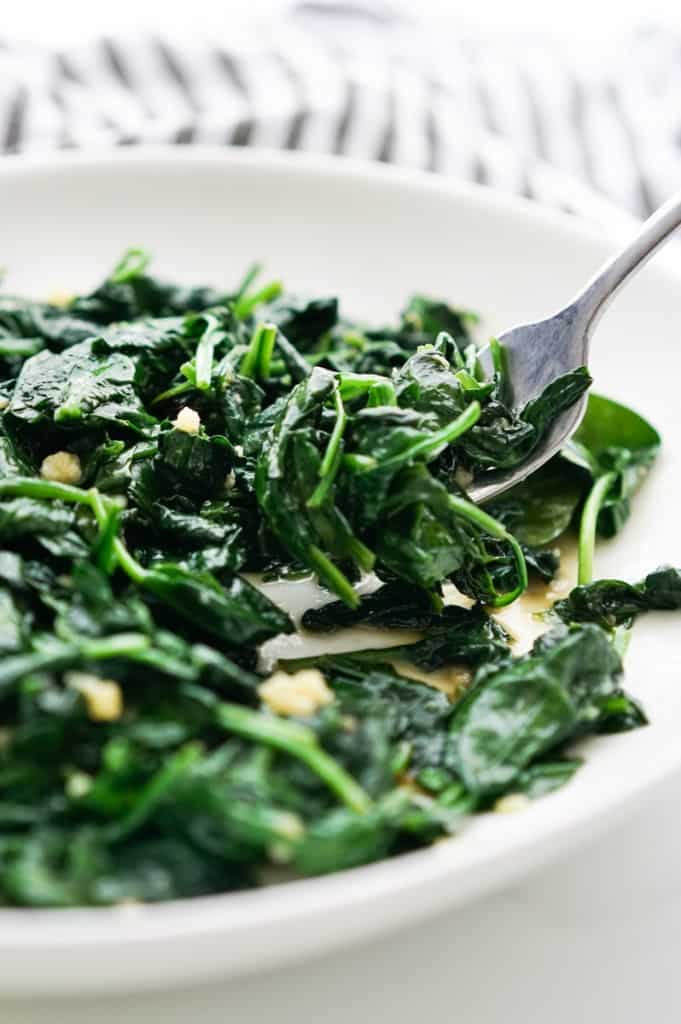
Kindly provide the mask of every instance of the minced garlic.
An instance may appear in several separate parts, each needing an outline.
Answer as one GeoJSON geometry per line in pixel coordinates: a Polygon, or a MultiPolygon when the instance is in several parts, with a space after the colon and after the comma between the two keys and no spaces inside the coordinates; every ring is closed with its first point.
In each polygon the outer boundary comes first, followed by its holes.
{"type": "Polygon", "coordinates": [[[456,482],[464,491],[467,490],[470,485],[473,481],[474,477],[473,473],[467,470],[463,467],[459,466],[455,471],[454,478],[456,482]]]}
{"type": "Polygon", "coordinates": [[[527,795],[519,792],[508,794],[499,798],[494,804],[494,811],[498,813],[514,813],[524,810],[530,805],[531,801],[527,795]]]}
{"type": "Polygon", "coordinates": [[[89,717],[95,721],[114,721],[120,718],[124,709],[122,692],[118,683],[113,680],[103,679],[97,676],[85,673],[72,672],[65,675],[67,685],[79,692],[84,699],[89,717]]]}
{"type": "Polygon", "coordinates": [[[280,812],[276,814],[275,828],[283,840],[296,841],[302,838],[305,833],[305,828],[304,823],[298,814],[291,812],[280,812]]]}
{"type": "Polygon", "coordinates": [[[93,783],[92,777],[86,773],[82,772],[74,772],[69,777],[65,785],[65,792],[68,797],[75,800],[82,799],[91,790],[93,783]]]}
{"type": "Polygon", "coordinates": [[[43,459],[40,469],[40,474],[42,478],[49,481],[73,485],[79,484],[82,478],[81,462],[77,455],[66,451],[57,451],[43,459]]]}
{"type": "Polygon", "coordinates": [[[60,289],[56,289],[48,296],[48,301],[51,305],[66,309],[73,301],[75,297],[74,293],[60,289]]]}
{"type": "Polygon", "coordinates": [[[188,406],[184,406],[179,411],[176,418],[173,422],[174,429],[191,434],[198,434],[201,426],[201,420],[199,415],[195,410],[188,406]]]}
{"type": "Polygon", "coordinates": [[[258,688],[258,694],[267,707],[276,714],[299,717],[310,717],[323,707],[333,702],[334,694],[327,684],[322,674],[316,669],[305,669],[292,674],[281,671],[275,673],[258,688]]]}

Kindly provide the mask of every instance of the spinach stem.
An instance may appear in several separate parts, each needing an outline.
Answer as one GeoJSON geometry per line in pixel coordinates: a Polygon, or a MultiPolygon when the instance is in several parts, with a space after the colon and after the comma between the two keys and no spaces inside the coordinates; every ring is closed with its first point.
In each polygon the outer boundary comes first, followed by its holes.
{"type": "Polygon", "coordinates": [[[17,476],[0,480],[0,496],[24,496],[38,499],[59,500],[91,506],[91,499],[90,492],[71,485],[28,477],[17,476]]]}
{"type": "Polygon", "coordinates": [[[347,401],[363,395],[376,386],[380,386],[386,383],[390,383],[386,377],[374,374],[361,374],[349,372],[341,372],[339,380],[339,389],[342,398],[347,401]]]}
{"type": "Polygon", "coordinates": [[[338,467],[338,457],[337,455],[347,423],[347,417],[339,390],[335,389],[333,398],[336,411],[336,421],[323,458],[319,470],[319,476],[323,478],[327,476],[332,470],[334,466],[338,467]]]}
{"type": "Polygon", "coordinates": [[[349,607],[354,608],[358,607],[360,599],[347,578],[321,550],[315,545],[310,545],[308,549],[308,555],[311,563],[321,580],[343,600],[349,607]]]}
{"type": "Polygon", "coordinates": [[[346,806],[357,813],[364,814],[370,810],[372,802],[368,795],[340,764],[320,747],[312,730],[298,723],[288,721],[240,706],[224,702],[216,707],[216,717],[219,724],[229,732],[267,745],[296,758],[306,764],[346,806]]]}
{"type": "Polygon", "coordinates": [[[396,407],[398,404],[394,385],[391,381],[387,380],[373,384],[369,389],[367,403],[367,407],[378,407],[383,406],[396,407]]]}
{"type": "Polygon", "coordinates": [[[110,280],[116,284],[126,283],[144,273],[150,261],[150,254],[144,250],[138,248],[128,249],[111,274],[110,280]]]}
{"type": "MultiPolygon", "coordinates": [[[[135,583],[143,584],[148,573],[131,554],[122,540],[116,536],[112,544],[112,550],[115,555],[118,564],[135,583]]],[[[108,519],[108,510],[104,499],[97,489],[92,488],[88,493],[91,497],[90,506],[101,530],[105,527],[108,519]]]]}
{"type": "Polygon", "coordinates": [[[155,396],[151,401],[151,405],[155,405],[168,399],[195,389],[195,385],[190,381],[186,380],[169,388],[155,396]]]}
{"type": "Polygon", "coordinates": [[[348,453],[342,456],[342,463],[350,470],[354,472],[362,472],[374,469],[378,466],[377,460],[371,457],[355,453],[348,453]]]}
{"type": "Polygon", "coordinates": [[[215,317],[206,314],[206,319],[211,321],[198,342],[195,355],[195,375],[196,387],[200,390],[205,391],[210,389],[211,384],[214,350],[216,339],[216,334],[219,329],[219,324],[215,317]]]}
{"type": "Polygon", "coordinates": [[[76,663],[80,655],[80,648],[74,643],[64,643],[49,650],[18,654],[3,658],[0,667],[0,695],[4,695],[14,683],[23,677],[45,671],[59,671],[76,663]]]}
{"type": "Polygon", "coordinates": [[[234,303],[233,310],[236,317],[242,320],[248,318],[258,305],[269,302],[278,297],[282,292],[283,288],[281,282],[277,281],[273,281],[266,285],[257,292],[250,296],[244,294],[234,303]]]}
{"type": "Polygon", "coordinates": [[[256,376],[263,381],[267,380],[270,374],[272,356],[278,331],[277,326],[271,323],[264,324],[257,355],[256,376]]]}
{"type": "Polygon", "coordinates": [[[150,645],[149,638],[143,634],[135,633],[126,633],[79,642],[62,642],[29,652],[3,658],[0,664],[0,694],[4,694],[12,685],[22,678],[38,672],[63,670],[79,662],[82,658],[95,661],[106,660],[128,654],[137,654],[147,649],[150,645]]]}
{"type": "Polygon", "coordinates": [[[490,351],[494,372],[501,377],[505,371],[503,351],[500,343],[496,337],[491,337],[489,343],[490,351]]]}
{"type": "Polygon", "coordinates": [[[492,602],[492,607],[502,607],[511,603],[527,589],[528,583],[527,567],[521,547],[515,537],[511,534],[495,519],[476,505],[457,496],[448,495],[448,506],[455,514],[467,519],[479,527],[491,536],[509,544],[514,556],[518,579],[517,587],[505,594],[497,595],[492,602]]]}
{"type": "Polygon", "coordinates": [[[235,304],[247,293],[254,281],[262,271],[262,265],[256,262],[248,269],[241,282],[232,296],[232,302],[235,304]]]}
{"type": "Polygon", "coordinates": [[[348,543],[348,547],[353,557],[357,563],[365,572],[369,572],[373,569],[375,562],[375,554],[356,537],[353,536],[348,543]]]}
{"type": "Polygon", "coordinates": [[[277,328],[274,324],[267,322],[257,324],[250,343],[241,361],[239,372],[244,377],[264,379],[268,375],[272,353],[277,333],[277,328]]]}
{"type": "Polygon", "coordinates": [[[442,447],[450,443],[460,436],[473,426],[481,414],[481,407],[478,401],[473,401],[467,407],[452,423],[422,439],[396,455],[379,463],[378,467],[381,471],[399,466],[420,456],[434,454],[442,447]]]}
{"type": "Polygon", "coordinates": [[[328,495],[335,479],[339,467],[342,461],[342,451],[340,447],[336,450],[336,457],[330,471],[320,481],[306,503],[306,507],[314,509],[321,507],[328,495]]]}
{"type": "MultiPolygon", "coordinates": [[[[107,502],[96,488],[85,490],[70,485],[24,477],[14,477],[0,480],[0,497],[5,496],[19,495],[45,500],[59,500],[84,505],[90,508],[101,530],[106,530],[109,523],[109,511],[107,502]]],[[[138,584],[144,584],[148,573],[130,553],[125,545],[118,537],[110,545],[121,568],[138,584]]]]}
{"type": "Polygon", "coordinates": [[[200,760],[202,752],[199,743],[187,743],[166,760],[164,765],[149,781],[143,788],[132,808],[116,822],[104,827],[103,832],[108,842],[115,843],[125,838],[144,824],[154,810],[169,793],[178,780],[195,764],[200,760]]]}
{"type": "Polygon", "coordinates": [[[147,650],[150,646],[150,638],[143,633],[121,633],[106,637],[87,640],[79,644],[80,652],[85,659],[104,660],[125,655],[133,655],[147,650]]]}
{"type": "Polygon", "coordinates": [[[608,472],[598,477],[594,483],[587,497],[582,513],[579,530],[578,553],[578,585],[590,583],[593,577],[593,563],[598,515],[609,490],[616,478],[616,473],[608,472]]]}

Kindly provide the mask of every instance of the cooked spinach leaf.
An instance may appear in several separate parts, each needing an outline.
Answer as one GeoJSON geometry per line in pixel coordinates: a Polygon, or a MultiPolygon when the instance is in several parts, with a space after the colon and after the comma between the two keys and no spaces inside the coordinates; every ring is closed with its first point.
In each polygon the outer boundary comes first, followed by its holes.
{"type": "Polygon", "coordinates": [[[632,410],[600,395],[591,394],[589,398],[586,414],[578,430],[562,451],[562,457],[587,471],[591,475],[592,485],[583,509],[580,528],[579,561],[579,583],[589,582],[592,574],[593,553],[596,535],[612,537],[621,529],[629,516],[631,499],[645,477],[660,447],[660,435],[645,419],[632,410]]]}
{"type": "Polygon", "coordinates": [[[559,627],[539,639],[529,655],[495,667],[482,667],[470,689],[455,710],[451,725],[447,762],[474,794],[489,797],[514,787],[521,774],[533,761],[566,741],[586,731],[593,732],[608,715],[608,702],[619,695],[620,660],[604,632],[595,625],[559,627]]]}
{"type": "Polygon", "coordinates": [[[365,624],[384,628],[417,630],[426,633],[421,640],[373,650],[362,650],[350,655],[357,663],[370,665],[374,661],[395,658],[409,662],[426,671],[432,671],[447,665],[476,665],[497,660],[509,653],[508,638],[503,628],[479,606],[469,609],[452,605],[436,610],[431,602],[429,608],[425,603],[428,595],[419,598],[418,593],[402,584],[387,584],[373,594],[363,598],[357,609],[351,611],[341,601],[306,612],[301,623],[308,630],[326,632],[340,628],[365,624]]]}
{"type": "Polygon", "coordinates": [[[635,585],[617,580],[603,579],[574,588],[568,597],[554,604],[553,610],[563,621],[580,622],[595,622],[606,629],[629,624],[643,612],[681,609],[681,572],[669,566],[662,566],[647,575],[641,583],[635,585]]]}

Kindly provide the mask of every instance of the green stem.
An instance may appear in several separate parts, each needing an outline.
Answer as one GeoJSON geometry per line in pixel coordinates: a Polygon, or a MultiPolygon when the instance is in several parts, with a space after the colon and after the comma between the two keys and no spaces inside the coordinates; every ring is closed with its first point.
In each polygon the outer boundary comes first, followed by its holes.
{"type": "Polygon", "coordinates": [[[370,386],[367,403],[367,407],[379,407],[383,406],[396,407],[398,404],[394,386],[391,381],[386,380],[370,386]]]}
{"type": "Polygon", "coordinates": [[[114,843],[124,839],[143,825],[158,806],[168,795],[177,782],[200,760],[202,752],[198,743],[188,743],[173,754],[142,789],[130,811],[116,822],[104,827],[102,831],[106,841],[114,843]]]}
{"type": "Polygon", "coordinates": [[[339,383],[339,387],[342,398],[347,401],[351,400],[364,394],[370,390],[374,386],[390,383],[386,377],[374,374],[358,374],[350,372],[344,372],[340,374],[339,383]]]}
{"type": "Polygon", "coordinates": [[[115,284],[125,283],[143,274],[149,263],[150,259],[150,255],[144,250],[136,248],[128,250],[113,270],[110,280],[115,284]]]}
{"type": "Polygon", "coordinates": [[[609,490],[616,478],[616,474],[612,471],[597,477],[588,495],[583,509],[580,523],[578,549],[578,585],[590,583],[593,577],[593,563],[598,515],[609,490]]]}
{"type": "Polygon", "coordinates": [[[340,448],[336,452],[337,459],[332,466],[330,471],[319,483],[306,503],[306,507],[314,509],[321,507],[326,499],[334,482],[339,467],[342,461],[342,452],[340,448]]]}
{"type": "Polygon", "coordinates": [[[499,377],[503,377],[505,370],[505,364],[504,353],[501,345],[497,338],[491,337],[489,343],[490,353],[494,371],[499,377]]]}
{"type": "Polygon", "coordinates": [[[215,342],[216,326],[210,326],[204,333],[198,343],[195,355],[195,373],[196,387],[200,390],[205,391],[210,389],[212,376],[213,358],[215,342]]]}
{"type": "Polygon", "coordinates": [[[243,298],[255,280],[263,270],[262,265],[258,263],[254,263],[247,271],[244,277],[232,297],[232,302],[236,303],[243,298]]]}
{"type": "Polygon", "coordinates": [[[257,324],[248,348],[241,361],[239,372],[242,376],[254,379],[258,377],[262,379],[267,375],[278,328],[274,324],[266,322],[257,324]]]}
{"type": "Polygon", "coordinates": [[[16,476],[0,480],[0,497],[21,496],[29,497],[38,499],[59,500],[91,506],[91,492],[73,486],[31,477],[16,476]]]}
{"type": "Polygon", "coordinates": [[[69,667],[78,661],[80,654],[80,648],[75,644],[66,644],[55,649],[21,654],[3,658],[0,667],[0,695],[4,695],[14,683],[20,679],[33,674],[45,671],[57,671],[69,667]]]}
{"type": "Polygon", "coordinates": [[[258,355],[260,344],[260,339],[264,324],[258,324],[253,332],[249,346],[241,361],[239,368],[239,372],[241,376],[254,378],[258,361],[258,355]]]}
{"type": "Polygon", "coordinates": [[[109,503],[106,509],[106,517],[99,525],[99,535],[93,550],[93,556],[97,565],[105,574],[110,575],[114,572],[117,564],[117,557],[115,544],[120,526],[120,516],[121,510],[114,503],[109,503]]]}
{"type": "Polygon", "coordinates": [[[28,338],[13,338],[0,340],[0,355],[5,356],[15,356],[28,357],[33,355],[40,350],[43,344],[40,339],[28,338]]]}
{"type": "Polygon", "coordinates": [[[308,556],[311,564],[322,581],[344,601],[349,607],[354,608],[358,607],[360,599],[347,578],[321,550],[315,545],[310,545],[308,549],[308,556]]]}
{"type": "Polygon", "coordinates": [[[462,368],[456,371],[455,375],[464,390],[477,391],[480,389],[480,382],[469,373],[467,369],[462,368]]]}
{"type": "Polygon", "coordinates": [[[32,674],[45,671],[60,671],[78,663],[81,659],[101,661],[141,652],[150,646],[149,638],[143,634],[135,633],[127,633],[80,642],[51,643],[46,649],[4,658],[0,664],[0,694],[4,694],[17,681],[32,674]]]}
{"type": "Polygon", "coordinates": [[[270,376],[271,361],[278,330],[275,324],[270,323],[266,323],[261,336],[259,348],[257,355],[256,375],[260,380],[265,381],[270,376]]]}
{"type": "Polygon", "coordinates": [[[375,469],[378,465],[377,460],[371,457],[353,453],[348,453],[343,455],[342,460],[343,465],[352,472],[363,472],[375,469]]]}
{"type": "Polygon", "coordinates": [[[376,558],[374,552],[364,545],[358,538],[353,536],[348,543],[348,548],[350,553],[360,568],[367,572],[372,571],[374,567],[376,558]]]}
{"type": "Polygon", "coordinates": [[[106,637],[84,641],[79,645],[82,656],[92,660],[105,660],[127,655],[134,655],[146,650],[150,647],[149,637],[141,633],[121,633],[106,637]]]}
{"type": "Polygon", "coordinates": [[[187,380],[170,387],[163,392],[160,393],[151,400],[151,406],[155,405],[161,402],[185,393],[188,391],[195,390],[195,385],[191,382],[187,380]]]}
{"type": "Polygon", "coordinates": [[[515,560],[518,579],[518,584],[512,591],[497,596],[492,603],[492,607],[502,607],[511,603],[527,589],[528,583],[527,567],[521,547],[515,537],[511,534],[495,519],[474,504],[454,495],[448,495],[448,506],[455,514],[467,519],[494,538],[508,543],[512,550],[515,560]]]}
{"type": "Polygon", "coordinates": [[[338,468],[339,458],[338,454],[343,435],[347,424],[347,417],[339,391],[337,388],[334,392],[334,403],[336,411],[336,421],[323,458],[319,470],[319,476],[323,478],[330,474],[334,467],[338,468]]]}
{"type": "MultiPolygon", "coordinates": [[[[101,530],[105,530],[109,522],[109,512],[107,500],[94,488],[85,490],[69,485],[25,477],[15,477],[0,480],[0,497],[19,495],[44,500],[59,500],[84,505],[90,508],[101,530]]],[[[148,572],[134,559],[121,539],[116,537],[111,547],[121,568],[138,584],[144,584],[148,572]]]]}
{"type": "Polygon", "coordinates": [[[281,282],[275,281],[269,283],[251,296],[243,295],[235,302],[233,308],[235,316],[240,319],[246,319],[254,310],[259,305],[263,303],[269,302],[278,297],[282,292],[283,288],[281,282]]]}
{"type": "MultiPolygon", "coordinates": [[[[147,576],[147,572],[137,560],[131,555],[123,541],[118,537],[113,541],[112,548],[118,564],[134,582],[143,585],[147,576]]],[[[90,506],[100,528],[104,528],[108,518],[106,503],[100,492],[93,488],[87,492],[91,498],[90,506]]]]}
{"type": "Polygon", "coordinates": [[[318,744],[314,732],[302,725],[229,703],[220,703],[216,709],[216,720],[225,730],[253,741],[265,744],[296,758],[306,764],[347,807],[360,814],[367,813],[373,805],[370,797],[336,760],[326,753],[318,744]]]}
{"type": "Polygon", "coordinates": [[[481,414],[481,408],[478,402],[474,401],[449,425],[433,433],[396,455],[379,463],[380,470],[393,469],[420,456],[434,454],[439,449],[455,440],[473,426],[481,414]]]}

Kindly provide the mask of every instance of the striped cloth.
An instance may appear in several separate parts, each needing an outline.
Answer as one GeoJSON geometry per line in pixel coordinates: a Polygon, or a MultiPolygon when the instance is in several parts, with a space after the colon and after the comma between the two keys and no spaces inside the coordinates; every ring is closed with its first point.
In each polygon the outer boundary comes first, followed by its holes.
{"type": "Polygon", "coordinates": [[[261,24],[230,25],[225,39],[153,37],[100,38],[89,44],[51,50],[0,40],[0,151],[37,153],[59,148],[150,143],[201,143],[280,147],[368,158],[457,176],[567,207],[579,206],[580,192],[599,194],[639,217],[648,213],[681,183],[681,38],[657,30],[589,47],[538,39],[472,37],[447,26],[422,23],[375,4],[365,6],[307,2],[261,24]]]}

